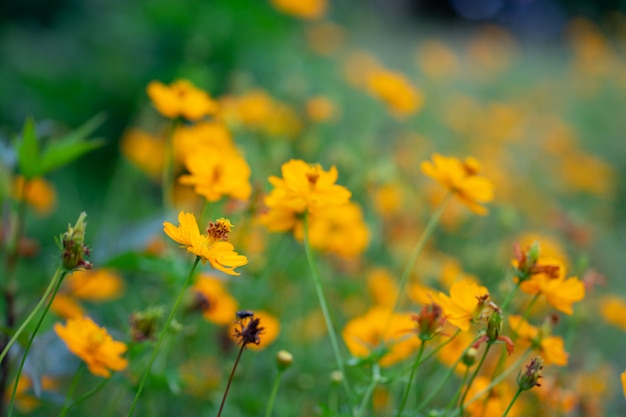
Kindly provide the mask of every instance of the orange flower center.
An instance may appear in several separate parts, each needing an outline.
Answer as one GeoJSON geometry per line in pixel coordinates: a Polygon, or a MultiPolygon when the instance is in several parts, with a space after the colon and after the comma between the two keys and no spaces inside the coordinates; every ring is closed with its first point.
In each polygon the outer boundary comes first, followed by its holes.
{"type": "Polygon", "coordinates": [[[207,228],[207,235],[214,241],[219,241],[221,240],[228,241],[230,230],[231,232],[232,224],[228,220],[221,218],[214,223],[210,222],[207,228]]]}

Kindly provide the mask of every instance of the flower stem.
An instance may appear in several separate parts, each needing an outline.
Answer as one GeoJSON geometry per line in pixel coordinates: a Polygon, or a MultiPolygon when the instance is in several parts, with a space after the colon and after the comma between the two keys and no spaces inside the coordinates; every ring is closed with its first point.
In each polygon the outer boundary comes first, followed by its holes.
{"type": "Polygon", "coordinates": [[[169,330],[170,325],[184,295],[185,291],[189,284],[201,257],[197,256],[180,291],[172,308],[164,326],[159,335],[159,338],[150,358],[148,365],[143,375],[136,393],[135,397],[127,415],[129,417],[132,415],[143,390],[147,377],[158,354],[160,348],[169,330]]]}
{"type": "Polygon", "coordinates": [[[282,370],[279,370],[274,382],[268,402],[265,415],[267,417],[271,417],[271,415],[276,397],[278,392],[278,390],[283,372],[282,370]]]}
{"type": "Polygon", "coordinates": [[[519,387],[516,393],[502,416],[502,417],[506,417],[511,409],[513,405],[521,393],[522,391],[519,387]]]}
{"type": "Polygon", "coordinates": [[[30,322],[37,314],[42,307],[46,302],[48,297],[53,290],[58,287],[62,280],[62,279],[66,272],[59,268],[58,268],[39,302],[23,323],[13,335],[0,355],[0,362],[2,362],[11,347],[17,340],[19,336],[24,330],[30,322]]]}
{"type": "Polygon", "coordinates": [[[459,404],[459,412],[461,417],[463,416],[463,408],[466,397],[471,387],[471,386],[483,364],[492,345],[493,344],[487,341],[487,345],[479,362],[477,366],[469,380],[459,404]]]}
{"type": "Polygon", "coordinates": [[[111,378],[102,378],[98,385],[94,388],[84,394],[72,403],[69,407],[70,408],[75,406],[94,395],[101,389],[102,389],[111,378]]]}
{"type": "Polygon", "coordinates": [[[451,399],[447,405],[445,409],[445,413],[447,414],[448,412],[458,400],[459,397],[462,389],[465,384],[466,381],[469,374],[470,367],[466,367],[459,388],[451,399]]]}
{"type": "Polygon", "coordinates": [[[507,308],[513,297],[519,288],[521,282],[518,282],[513,289],[514,290],[511,290],[507,296],[507,297],[500,307],[503,312],[506,312],[507,308]]]}
{"type": "Polygon", "coordinates": [[[416,371],[418,367],[421,363],[420,361],[427,341],[423,341],[420,346],[417,356],[411,370],[408,383],[400,406],[398,410],[397,417],[400,417],[403,411],[407,401],[412,385],[416,371]]]}
{"type": "Polygon", "coordinates": [[[337,339],[323,289],[321,280],[313,255],[309,240],[308,219],[308,215],[305,215],[304,220],[304,245],[307,259],[313,280],[316,292],[325,321],[331,342],[338,369],[342,375],[342,382],[348,396],[351,404],[353,404],[352,392],[349,384],[347,380],[345,370],[339,349],[339,345],[337,339]]]}
{"type": "MultiPolygon", "coordinates": [[[[23,356],[16,374],[14,386],[12,392],[9,408],[8,417],[12,415],[17,388],[20,376],[33,341],[46,315],[63,281],[63,278],[66,274],[68,272],[60,267],[57,269],[49,286],[39,303],[18,331],[21,332],[27,323],[34,317],[34,313],[38,310],[45,299],[50,292],[49,290],[52,288],[52,293],[28,341],[24,351],[23,356]]],[[[20,333],[16,333],[12,339],[13,342],[20,333]]]]}
{"type": "Polygon", "coordinates": [[[71,399],[78,383],[81,374],[84,368],[84,362],[81,362],[72,380],[72,382],[66,396],[65,400],[64,405],[58,417],[65,417],[70,408],[74,404],[71,404],[71,399]]]}
{"type": "Polygon", "coordinates": [[[233,378],[238,364],[246,345],[243,342],[235,362],[232,369],[227,385],[225,391],[224,395],[221,402],[217,417],[220,417],[227,397],[233,378]]]}
{"type": "Polygon", "coordinates": [[[364,415],[365,409],[374,390],[380,381],[380,369],[378,363],[373,363],[372,368],[372,377],[369,385],[368,386],[360,404],[357,415],[359,417],[364,415]]]}

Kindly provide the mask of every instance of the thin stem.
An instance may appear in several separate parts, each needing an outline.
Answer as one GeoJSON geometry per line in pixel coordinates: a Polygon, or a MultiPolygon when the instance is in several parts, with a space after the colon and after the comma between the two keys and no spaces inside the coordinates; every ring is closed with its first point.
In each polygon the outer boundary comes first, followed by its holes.
{"type": "Polygon", "coordinates": [[[232,369],[226,388],[224,395],[222,399],[220,407],[218,412],[217,417],[220,417],[227,397],[233,378],[238,364],[246,345],[243,342],[242,345],[235,362],[232,369]]]}
{"type": "MultiPolygon", "coordinates": [[[[8,417],[11,417],[13,411],[16,392],[18,384],[25,362],[34,339],[61,285],[63,281],[63,277],[66,275],[67,271],[59,267],[55,273],[50,286],[54,283],[53,290],[51,295],[28,341],[19,366],[16,375],[11,397],[9,408],[8,417]]],[[[32,315],[32,312],[27,321],[29,321],[32,315]]],[[[39,303],[38,305],[35,310],[39,309],[39,303]]],[[[42,297],[44,301],[46,296],[42,297]]],[[[25,326],[23,324],[20,329],[25,326]]]]}
{"type": "Polygon", "coordinates": [[[24,330],[30,322],[37,314],[42,307],[46,302],[51,292],[61,284],[62,278],[67,272],[58,267],[51,281],[37,305],[29,315],[23,323],[13,335],[0,355],[0,362],[2,362],[13,344],[16,342],[19,336],[24,330]]]}
{"type": "Polygon", "coordinates": [[[466,397],[471,387],[471,386],[483,364],[492,345],[493,344],[487,341],[487,345],[480,360],[469,381],[460,402],[459,406],[460,416],[463,417],[463,408],[466,397]]]}
{"type": "Polygon", "coordinates": [[[360,405],[358,411],[357,416],[363,416],[368,403],[370,398],[379,382],[380,382],[380,366],[375,362],[372,366],[372,377],[370,383],[367,388],[364,394],[360,405]]]}
{"type": "Polygon", "coordinates": [[[460,394],[469,374],[470,367],[466,367],[459,388],[454,395],[447,405],[445,409],[445,414],[447,414],[449,410],[453,407],[453,405],[457,403],[460,394]]]}
{"type": "Polygon", "coordinates": [[[84,362],[81,362],[72,380],[72,382],[66,396],[63,407],[58,417],[66,417],[67,413],[72,405],[71,403],[71,399],[76,388],[82,372],[84,368],[84,362]]]}
{"type": "Polygon", "coordinates": [[[518,281],[513,289],[507,296],[507,297],[500,307],[503,312],[506,312],[506,310],[509,304],[512,300],[514,296],[519,288],[522,281],[518,281]]]}
{"type": "Polygon", "coordinates": [[[311,247],[310,247],[308,231],[308,216],[305,214],[304,221],[304,245],[307,259],[313,280],[316,292],[325,321],[338,368],[342,375],[342,382],[349,398],[351,404],[353,404],[352,398],[352,392],[349,385],[341,356],[337,339],[323,289],[320,276],[314,259],[311,247]]]}
{"type": "Polygon", "coordinates": [[[111,378],[102,378],[98,385],[94,388],[84,394],[76,400],[70,405],[70,408],[76,406],[97,393],[100,389],[102,389],[111,378]]]}
{"type": "Polygon", "coordinates": [[[143,375],[136,393],[135,397],[127,415],[129,417],[132,415],[143,390],[147,377],[158,354],[160,348],[165,338],[169,331],[170,325],[183,297],[184,293],[192,278],[195,270],[202,257],[197,256],[178,295],[164,326],[159,335],[159,338],[150,358],[148,365],[143,375]]]}
{"type": "Polygon", "coordinates": [[[513,405],[521,393],[522,391],[519,387],[516,393],[502,416],[502,417],[506,417],[511,409],[513,405]]]}
{"type": "Polygon", "coordinates": [[[278,390],[283,372],[282,370],[279,370],[274,382],[268,402],[265,416],[267,417],[271,417],[271,415],[278,390]]]}
{"type": "Polygon", "coordinates": [[[416,371],[418,367],[421,363],[420,361],[427,341],[422,341],[415,361],[412,367],[407,386],[400,406],[397,413],[397,416],[400,417],[403,411],[409,396],[412,385],[416,371]]]}

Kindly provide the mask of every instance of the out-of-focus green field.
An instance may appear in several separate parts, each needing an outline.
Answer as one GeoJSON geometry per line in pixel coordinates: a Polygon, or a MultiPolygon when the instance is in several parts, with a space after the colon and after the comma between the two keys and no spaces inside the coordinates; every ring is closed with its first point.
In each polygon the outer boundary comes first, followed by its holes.
{"type": "MultiPolygon", "coordinates": [[[[164,220],[177,226],[179,210],[195,214],[203,233],[209,221],[228,217],[234,226],[229,241],[249,261],[232,277],[201,263],[192,288],[185,291],[173,323],[148,376],[135,416],[216,416],[239,348],[232,337],[238,309],[254,311],[266,328],[259,345],[243,351],[222,415],[231,417],[265,415],[276,374],[276,353],[283,349],[293,354],[293,365],[283,372],[271,416],[397,416],[419,346],[412,323],[389,336],[402,341],[386,345],[393,360],[377,357],[375,346],[383,336],[369,314],[374,310],[414,313],[466,278],[488,287],[491,301],[500,307],[515,286],[512,262],[516,242],[523,250],[536,241],[549,264],[560,264],[563,277],[577,277],[584,285],[584,299],[574,304],[572,315],[554,307],[558,301],[517,291],[504,314],[504,334],[514,339],[516,351],[503,366],[512,366],[527,348],[507,315],[520,314],[542,331],[562,338],[567,364],[545,364],[540,386],[522,394],[509,416],[622,416],[626,411],[621,375],[625,371],[626,289],[623,279],[626,230],[626,15],[614,12],[601,22],[571,18],[562,37],[543,44],[522,39],[495,24],[469,28],[415,20],[391,26],[365,6],[335,1],[317,15],[299,18],[266,1],[202,1],[141,0],[129,2],[77,2],[41,26],[27,21],[5,22],[0,29],[0,223],[3,347],[40,300],[61,258],[54,241],[83,211],[87,213],[86,237],[94,274],[77,281],[66,278],[30,349],[17,393],[15,415],[50,416],[98,386],[96,394],[70,408],[68,416],[120,416],[128,412],[158,336],[195,258],[162,233],[164,220]],[[351,191],[354,212],[332,208],[309,232],[354,402],[337,379],[337,365],[305,252],[300,215],[294,229],[277,232],[268,227],[266,198],[275,187],[267,177],[282,177],[281,166],[293,158],[338,170],[337,183],[351,191]],[[104,120],[87,136],[103,139],[102,146],[51,172],[28,195],[24,213],[17,190],[22,166],[18,150],[28,116],[34,118],[39,144],[50,144],[101,112],[104,120]],[[435,229],[417,258],[412,251],[445,196],[445,187],[423,174],[422,163],[435,155],[476,158],[495,192],[486,216],[476,214],[456,198],[448,201],[435,229]],[[86,371],[73,383],[80,360],[69,351],[52,326],[85,314],[127,346],[128,366],[106,379],[86,371]],[[227,161],[226,141],[249,165],[249,196],[237,199],[225,194],[212,202],[177,180],[191,172],[189,158],[203,146],[227,161]],[[153,80],[166,84],[187,79],[217,102],[217,110],[200,120],[165,118],[145,90],[153,80]],[[154,306],[163,310],[152,340],[133,340],[132,321],[154,306]],[[210,275],[220,283],[203,291],[198,283],[210,275]],[[417,342],[405,354],[397,350],[410,338],[417,342]],[[167,163],[172,162],[173,187],[168,187],[167,163]],[[358,328],[358,338],[347,333],[348,327],[358,328]]],[[[460,415],[452,398],[463,388],[463,368],[446,378],[447,370],[484,326],[480,317],[455,352],[436,352],[418,368],[403,416],[460,415]],[[419,406],[444,377],[448,382],[420,410],[419,406]]],[[[514,370],[481,404],[464,410],[467,416],[502,416],[517,388],[514,370]]],[[[6,393],[0,414],[7,413],[17,370],[29,335],[35,330],[32,322],[2,363],[0,382],[6,393]]],[[[474,384],[495,379],[503,345],[495,343],[474,384]]],[[[423,348],[431,353],[457,331],[449,325],[423,348]]]]}

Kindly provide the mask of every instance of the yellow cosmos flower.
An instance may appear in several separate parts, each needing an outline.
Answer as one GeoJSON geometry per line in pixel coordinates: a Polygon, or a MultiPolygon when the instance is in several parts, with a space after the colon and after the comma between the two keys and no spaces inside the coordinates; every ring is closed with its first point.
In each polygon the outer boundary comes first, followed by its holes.
{"type": "Polygon", "coordinates": [[[203,317],[208,321],[221,325],[227,325],[232,322],[238,307],[237,301],[228,293],[221,280],[209,275],[201,275],[191,289],[199,299],[199,304],[202,310],[203,317]]]}
{"type": "Polygon", "coordinates": [[[251,171],[245,159],[233,148],[218,148],[205,146],[198,148],[186,157],[185,165],[191,174],[182,176],[178,179],[181,184],[193,186],[196,193],[204,197],[210,202],[218,201],[225,195],[230,196],[238,200],[246,201],[250,196],[252,189],[250,182],[251,171]]]}
{"type": "Polygon", "coordinates": [[[398,116],[407,116],[415,113],[420,110],[424,102],[423,94],[402,74],[384,69],[376,69],[370,73],[367,79],[367,86],[370,93],[386,103],[394,114],[398,116]]]}
{"type": "Polygon", "coordinates": [[[54,188],[51,183],[42,178],[35,178],[25,183],[25,179],[21,176],[17,176],[14,181],[13,188],[13,198],[17,201],[24,199],[29,205],[33,207],[38,214],[43,215],[49,214],[54,209],[56,202],[56,193],[54,188]]]}
{"type": "Polygon", "coordinates": [[[125,158],[142,171],[149,175],[152,178],[157,179],[161,178],[165,157],[165,141],[161,138],[155,137],[138,129],[132,128],[125,132],[121,141],[121,151],[125,158]]]}
{"type": "Polygon", "coordinates": [[[118,298],[123,294],[124,288],[124,282],[120,276],[112,270],[106,269],[93,269],[89,270],[75,271],[65,279],[64,285],[70,295],[80,299],[92,301],[104,301],[118,298]]]}
{"type": "Polygon", "coordinates": [[[169,118],[183,117],[189,120],[197,120],[207,115],[215,113],[218,108],[217,103],[204,91],[195,87],[189,80],[178,80],[168,86],[158,81],[153,81],[148,85],[147,90],[148,95],[156,108],[161,114],[169,118]]]}
{"type": "Polygon", "coordinates": [[[582,300],[585,296],[585,285],[576,277],[565,278],[565,269],[563,264],[554,259],[540,258],[537,263],[541,265],[556,265],[559,267],[558,272],[558,277],[553,277],[546,273],[532,275],[531,278],[521,283],[520,288],[525,292],[532,295],[539,294],[543,294],[546,298],[549,304],[559,311],[569,315],[573,314],[573,304],[582,300]]]}
{"type": "Polygon", "coordinates": [[[279,11],[286,14],[292,15],[292,16],[306,20],[312,20],[320,18],[325,14],[327,7],[327,0],[270,0],[271,4],[279,11]]]}
{"type": "MultiPolygon", "coordinates": [[[[467,406],[466,410],[470,417],[501,417],[507,408],[515,392],[512,388],[509,383],[503,381],[503,383],[499,384],[491,390],[487,391],[477,400],[467,406]]],[[[467,397],[468,400],[474,398],[474,396],[488,388],[491,382],[490,378],[483,376],[477,376],[468,392],[467,397]]],[[[521,415],[520,411],[521,407],[521,403],[516,402],[507,415],[512,417],[521,415]]]]}
{"type": "Polygon", "coordinates": [[[370,297],[376,306],[391,308],[393,308],[397,298],[398,290],[396,283],[387,269],[383,268],[377,268],[367,273],[367,284],[370,297]]]}
{"type": "Polygon", "coordinates": [[[225,124],[221,122],[211,121],[204,121],[188,125],[180,125],[174,133],[173,140],[174,151],[176,160],[182,164],[184,164],[188,157],[201,148],[207,147],[221,151],[225,149],[229,151],[236,151],[235,145],[233,141],[231,133],[225,124]]]}
{"type": "Polygon", "coordinates": [[[487,209],[479,204],[491,202],[493,198],[493,183],[486,178],[477,175],[480,170],[480,164],[476,159],[469,157],[462,161],[453,157],[445,157],[438,154],[433,154],[432,161],[426,161],[422,162],[421,167],[422,172],[436,181],[454,193],[456,197],[475,213],[481,215],[487,214],[487,209]]]}
{"type": "Polygon", "coordinates": [[[390,366],[411,356],[419,347],[420,341],[411,330],[415,328],[415,323],[412,319],[411,314],[391,313],[388,308],[380,307],[375,307],[363,315],[355,318],[348,322],[343,331],[342,336],[351,354],[356,357],[367,357],[376,350],[384,346],[388,351],[382,357],[379,362],[382,367],[390,366]]]}
{"type": "Polygon", "coordinates": [[[559,366],[566,366],[568,362],[568,354],[564,349],[564,343],[562,338],[558,336],[546,335],[544,329],[541,330],[530,324],[520,316],[511,314],[508,318],[510,327],[512,331],[521,342],[530,342],[532,346],[536,349],[544,361],[545,366],[552,364],[559,366]]]}
{"type": "Polygon", "coordinates": [[[52,302],[51,306],[51,310],[60,317],[67,319],[71,318],[80,317],[86,314],[84,308],[79,304],[75,298],[67,294],[57,293],[52,302]]]}
{"type": "Polygon", "coordinates": [[[240,275],[233,268],[247,264],[247,257],[235,253],[233,245],[226,241],[232,226],[229,220],[223,219],[218,219],[215,223],[211,222],[208,227],[206,235],[200,233],[196,219],[193,213],[186,213],[182,211],[178,215],[179,226],[177,227],[168,222],[164,222],[164,232],[173,240],[179,243],[190,252],[201,258],[203,263],[209,262],[212,267],[230,275],[240,275]]]}
{"type": "Polygon", "coordinates": [[[84,361],[87,365],[90,372],[96,375],[108,378],[111,370],[120,371],[126,368],[128,364],[127,360],[120,356],[127,350],[126,344],[118,341],[114,341],[104,328],[99,327],[89,318],[85,316],[69,319],[64,327],[59,323],[55,324],[54,329],[57,334],[64,342],[70,351],[84,361]]]}
{"type": "Polygon", "coordinates": [[[619,297],[615,296],[604,296],[600,303],[600,313],[606,322],[623,330],[626,330],[626,301],[619,297]]]}
{"type": "Polygon", "coordinates": [[[450,291],[450,297],[440,292],[435,298],[435,302],[441,305],[448,322],[463,331],[468,331],[471,322],[479,316],[485,303],[489,298],[489,293],[487,288],[479,285],[471,279],[465,279],[452,284],[450,291]]]}

